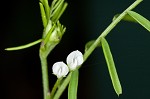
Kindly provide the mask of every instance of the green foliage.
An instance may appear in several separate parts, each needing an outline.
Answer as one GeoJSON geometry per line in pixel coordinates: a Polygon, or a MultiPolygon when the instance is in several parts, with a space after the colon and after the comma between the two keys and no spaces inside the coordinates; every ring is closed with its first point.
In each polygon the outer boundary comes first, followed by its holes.
{"type": "MultiPolygon", "coordinates": [[[[88,42],[87,42],[85,46],[85,52],[88,50],[95,41],[96,40],[92,40],[88,42]]],[[[100,47],[101,46],[100,42],[97,46],[98,47],[100,47]]]]}
{"type": "MultiPolygon", "coordinates": [[[[125,21],[133,22],[137,23],[137,22],[134,18],[127,14],[126,14],[122,20],[125,21]]],[[[113,21],[117,18],[120,14],[116,14],[113,19],[113,21]]]]}
{"type": "MultiPolygon", "coordinates": [[[[126,16],[121,20],[132,22],[139,23],[141,25],[150,32],[150,21],[148,20],[144,17],[136,12],[132,11],[127,11],[128,15],[127,13],[126,16]]],[[[117,18],[120,14],[116,14],[113,19],[113,21],[117,18]]]]}
{"type": "MultiPolygon", "coordinates": [[[[37,44],[41,42],[41,45],[39,50],[39,54],[41,62],[42,71],[43,91],[44,99],[59,99],[62,94],[66,88],[69,83],[68,92],[68,98],[71,99],[77,99],[77,95],[78,83],[79,72],[78,67],[76,70],[69,73],[66,78],[62,78],[57,80],[52,90],[52,92],[49,88],[49,79],[47,62],[47,58],[48,56],[55,47],[56,45],[60,43],[62,36],[63,36],[66,29],[59,21],[59,19],[65,10],[68,4],[63,0],[53,0],[53,1],[50,7],[48,1],[49,0],[40,0],[39,4],[44,28],[43,31],[42,39],[40,39],[34,42],[24,45],[16,47],[8,48],[4,49],[7,50],[18,50],[27,48],[37,44]]],[[[84,63],[87,59],[97,47],[101,47],[102,46],[103,51],[106,61],[108,68],[109,73],[111,78],[114,89],[116,92],[118,96],[122,93],[122,89],[117,72],[111,51],[108,43],[105,38],[118,23],[122,20],[130,21],[132,22],[136,22],[140,24],[146,29],[150,32],[150,21],[149,21],[145,18],[139,14],[131,10],[134,8],[143,0],[137,0],[123,12],[120,14],[115,15],[112,22],[99,36],[96,40],[92,40],[86,43],[85,48],[85,52],[83,56],[84,58],[84,63]]]]}
{"type": "Polygon", "coordinates": [[[28,44],[23,45],[15,47],[6,48],[5,50],[10,51],[19,50],[23,49],[28,48],[37,44],[41,42],[42,40],[43,39],[39,39],[39,40],[32,42],[28,44]]]}
{"type": "Polygon", "coordinates": [[[106,61],[108,68],[109,73],[112,81],[113,86],[118,96],[121,94],[122,94],[122,89],[118,76],[115,66],[115,65],[112,54],[111,53],[109,45],[105,38],[102,37],[101,40],[102,47],[106,61]]]}
{"type": "Polygon", "coordinates": [[[43,4],[40,2],[39,3],[41,12],[42,20],[44,28],[47,26],[47,20],[46,15],[43,4]]]}
{"type": "Polygon", "coordinates": [[[133,11],[128,11],[127,13],[132,17],[140,24],[146,29],[150,32],[150,21],[145,18],[139,14],[133,11]]]}
{"type": "Polygon", "coordinates": [[[72,70],[72,75],[70,81],[68,89],[68,99],[77,99],[77,93],[78,85],[78,81],[79,71],[77,70],[73,71],[72,70]]]}
{"type": "Polygon", "coordinates": [[[52,99],[59,99],[63,92],[66,88],[69,83],[71,78],[72,72],[64,79],[64,80],[60,86],[55,94],[54,98],[52,99]]]}
{"type": "Polygon", "coordinates": [[[65,2],[63,1],[65,0],[54,0],[52,3],[50,13],[50,20],[54,21],[52,22],[57,22],[59,19],[61,15],[62,15],[66,8],[68,4],[65,2]]]}

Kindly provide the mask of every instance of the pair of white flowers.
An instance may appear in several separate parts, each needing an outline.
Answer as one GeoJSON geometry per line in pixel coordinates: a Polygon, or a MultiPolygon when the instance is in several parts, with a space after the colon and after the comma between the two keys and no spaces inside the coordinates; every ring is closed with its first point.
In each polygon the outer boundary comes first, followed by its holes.
{"type": "Polygon", "coordinates": [[[73,71],[79,66],[83,63],[84,59],[83,61],[83,54],[79,51],[77,50],[72,52],[67,56],[66,63],[67,61],[67,65],[63,62],[62,61],[54,63],[53,67],[52,68],[53,74],[57,76],[57,78],[59,78],[64,77],[68,74],[69,70],[73,71]]]}

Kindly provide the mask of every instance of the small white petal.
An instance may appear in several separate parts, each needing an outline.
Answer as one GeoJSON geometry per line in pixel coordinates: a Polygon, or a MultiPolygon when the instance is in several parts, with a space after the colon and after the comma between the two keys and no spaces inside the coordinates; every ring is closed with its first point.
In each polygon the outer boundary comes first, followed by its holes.
{"type": "Polygon", "coordinates": [[[67,61],[66,59],[67,63],[67,64],[70,69],[70,70],[74,70],[83,63],[83,54],[79,51],[78,50],[71,52],[67,57],[67,61]]]}
{"type": "Polygon", "coordinates": [[[68,66],[63,62],[56,62],[53,66],[52,68],[53,74],[57,76],[57,78],[59,78],[64,77],[68,74],[69,70],[68,66]]]}

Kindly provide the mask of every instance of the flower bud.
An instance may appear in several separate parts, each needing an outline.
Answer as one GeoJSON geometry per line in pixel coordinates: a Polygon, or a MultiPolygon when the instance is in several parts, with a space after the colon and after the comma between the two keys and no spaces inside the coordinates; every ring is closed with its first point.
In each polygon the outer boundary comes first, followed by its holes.
{"type": "Polygon", "coordinates": [[[69,71],[68,66],[63,62],[56,62],[53,66],[52,68],[53,74],[57,76],[57,78],[65,77],[68,73],[69,71]]]}
{"type": "Polygon", "coordinates": [[[67,61],[66,59],[67,63],[67,64],[70,70],[74,70],[83,63],[83,54],[79,51],[78,50],[71,52],[67,57],[67,61]]]}
{"type": "Polygon", "coordinates": [[[50,38],[49,39],[50,42],[59,42],[61,38],[62,35],[59,33],[59,27],[55,27],[55,28],[51,34],[50,38]]]}

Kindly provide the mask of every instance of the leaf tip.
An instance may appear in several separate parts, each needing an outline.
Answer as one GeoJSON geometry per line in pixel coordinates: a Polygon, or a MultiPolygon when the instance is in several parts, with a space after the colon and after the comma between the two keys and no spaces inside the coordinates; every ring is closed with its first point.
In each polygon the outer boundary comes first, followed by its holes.
{"type": "Polygon", "coordinates": [[[8,51],[12,51],[14,49],[10,48],[6,48],[3,50],[8,51]]]}
{"type": "Polygon", "coordinates": [[[6,51],[8,51],[8,48],[3,49],[6,51]]]}
{"type": "Polygon", "coordinates": [[[120,90],[116,91],[117,96],[119,97],[122,93],[122,87],[120,90]]]}
{"type": "Polygon", "coordinates": [[[123,93],[118,93],[117,95],[118,97],[123,93]]]}

